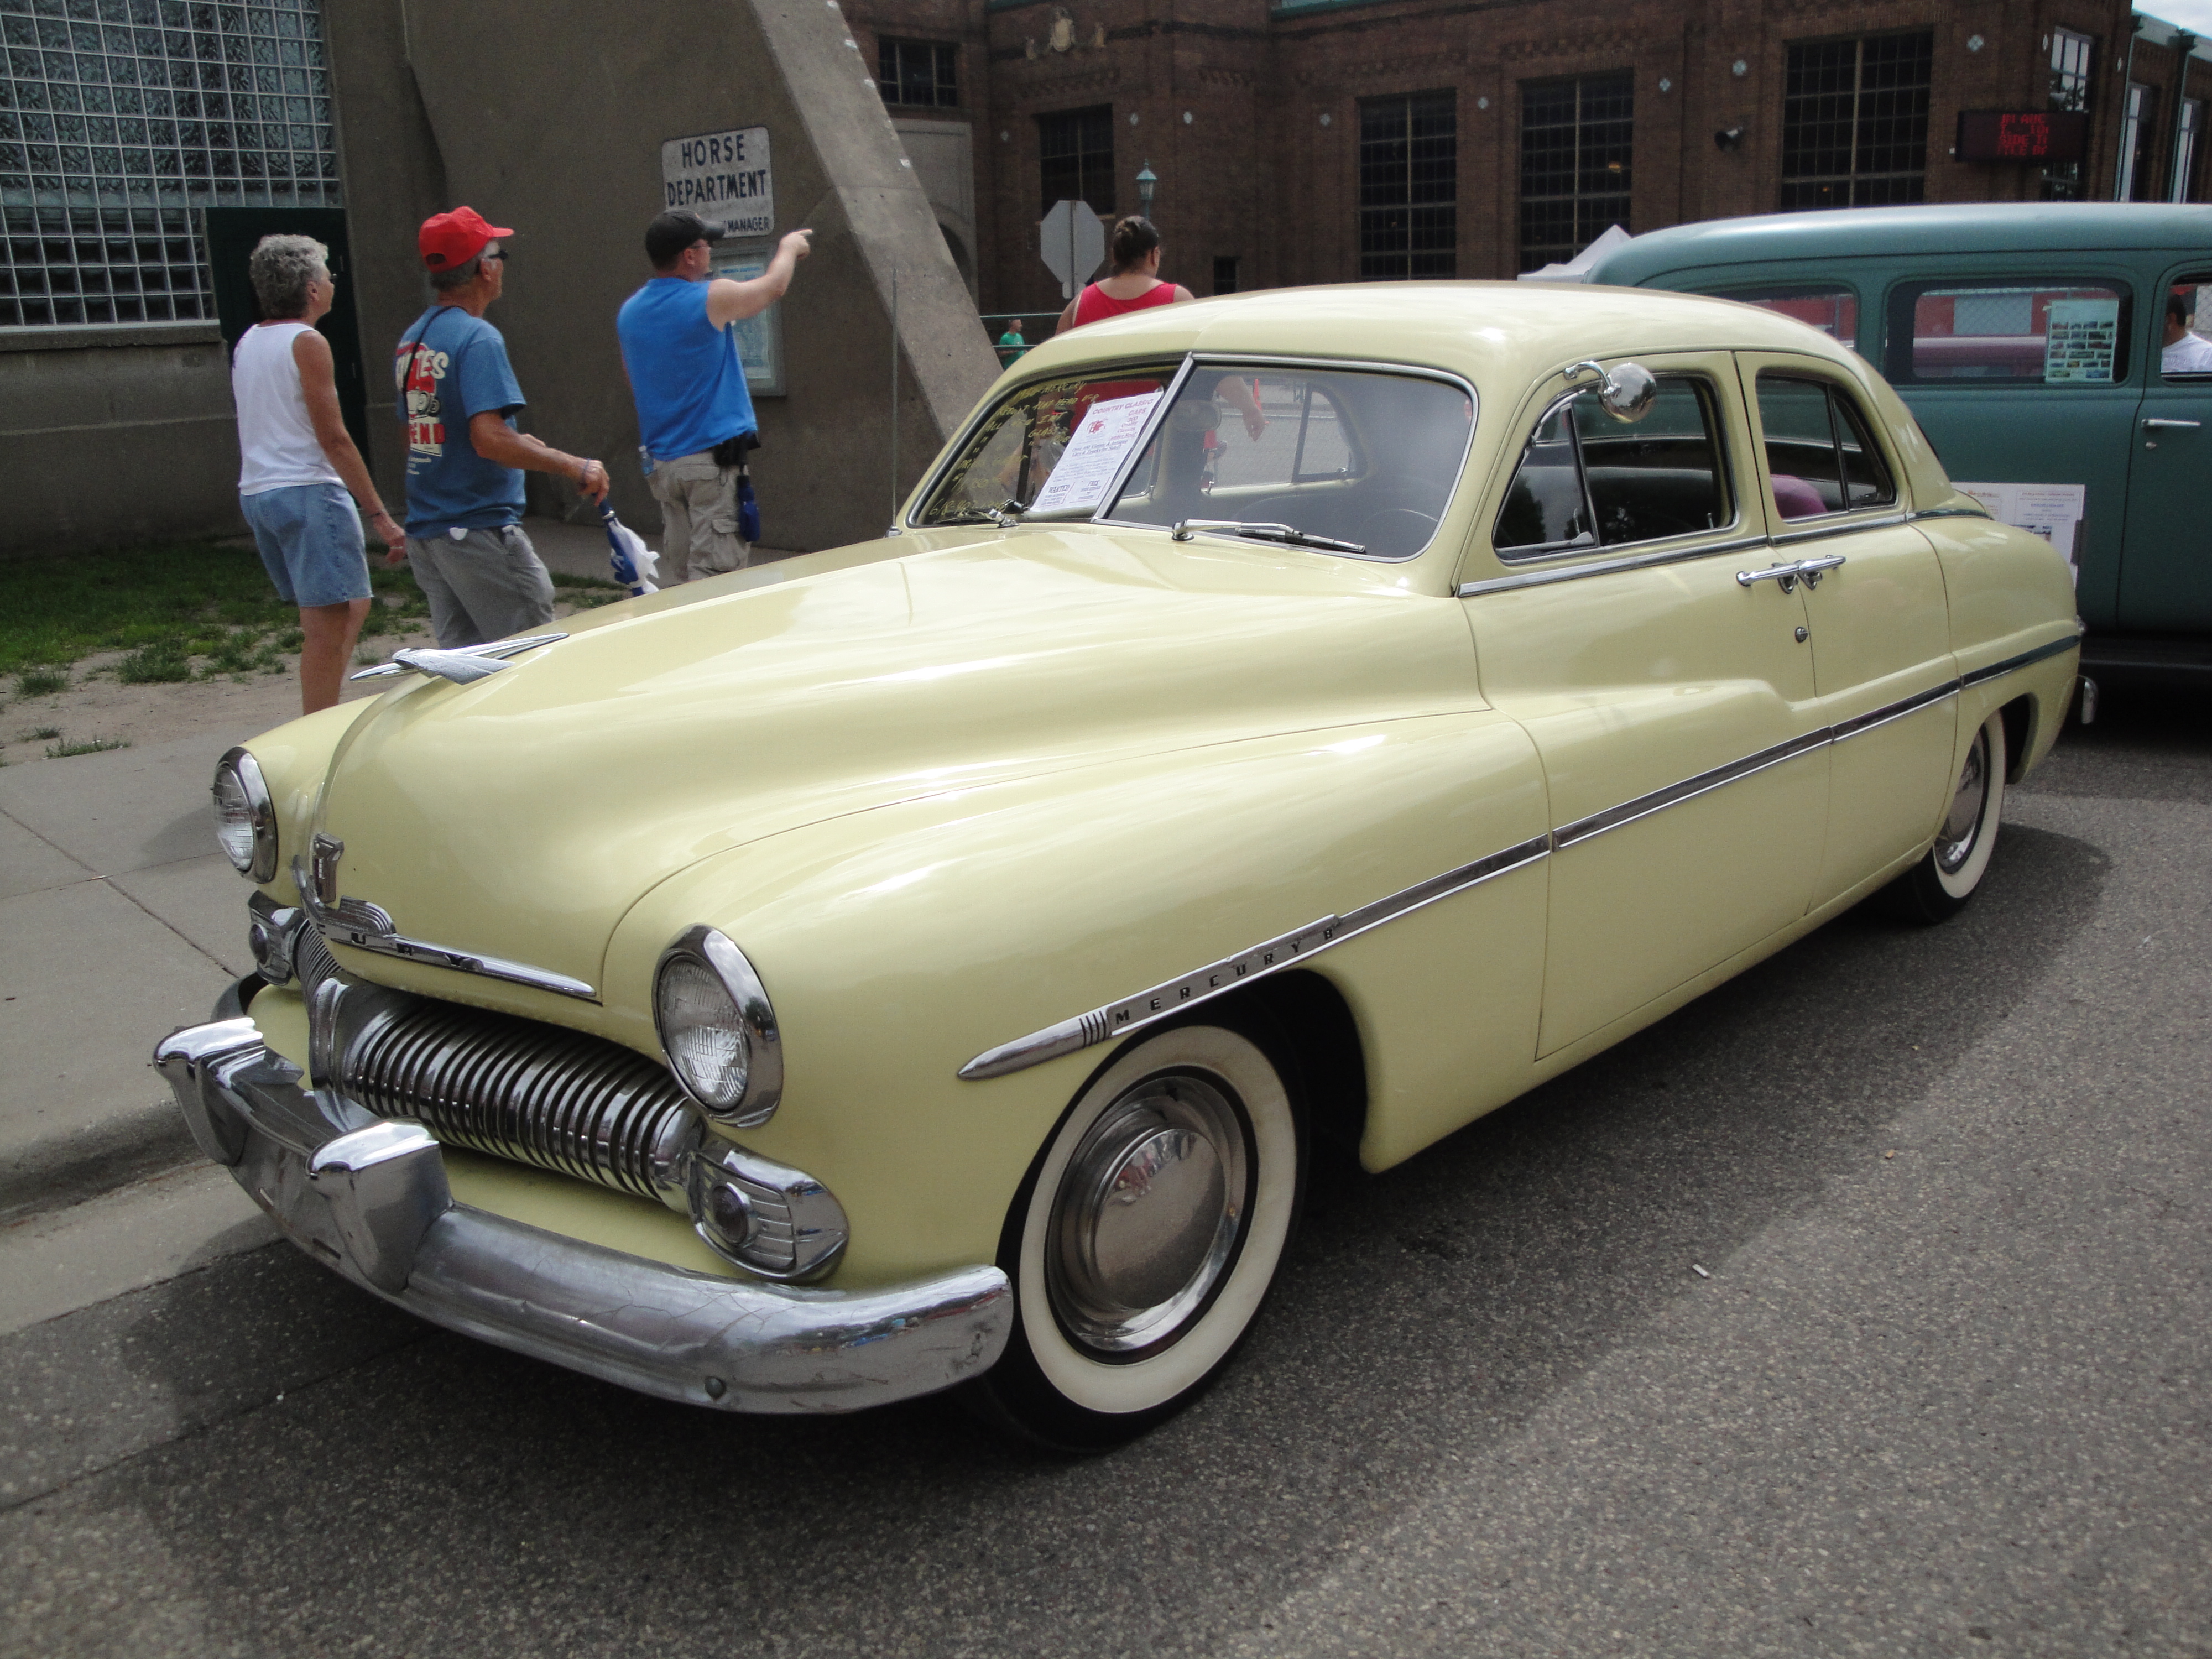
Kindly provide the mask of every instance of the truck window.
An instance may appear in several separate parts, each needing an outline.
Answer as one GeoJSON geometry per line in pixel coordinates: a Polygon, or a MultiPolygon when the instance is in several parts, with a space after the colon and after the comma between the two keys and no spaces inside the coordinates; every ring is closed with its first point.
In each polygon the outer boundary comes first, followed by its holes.
{"type": "Polygon", "coordinates": [[[2110,385],[2126,378],[2130,294],[2118,284],[2049,281],[1914,283],[1899,290],[1893,300],[1886,374],[1895,384],[1996,381],[2050,385],[2110,385]]]}
{"type": "Polygon", "coordinates": [[[1778,313],[1813,326],[1845,346],[1856,349],[1858,301],[1855,290],[1844,286],[1792,285],[1787,287],[1714,290],[1717,295],[1778,313]]]}
{"type": "Polygon", "coordinates": [[[2212,272],[2189,274],[2169,288],[2165,304],[2160,362],[2161,377],[2167,381],[2202,381],[2212,380],[2212,272]]]}

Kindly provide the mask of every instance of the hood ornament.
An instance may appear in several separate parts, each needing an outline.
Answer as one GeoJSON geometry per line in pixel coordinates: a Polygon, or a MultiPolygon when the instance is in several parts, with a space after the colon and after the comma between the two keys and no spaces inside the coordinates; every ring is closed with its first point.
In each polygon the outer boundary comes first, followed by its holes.
{"type": "Polygon", "coordinates": [[[512,665],[504,659],[568,638],[566,633],[556,632],[457,649],[412,647],[395,651],[391,661],[357,672],[349,678],[356,681],[416,672],[465,685],[512,665]]]}

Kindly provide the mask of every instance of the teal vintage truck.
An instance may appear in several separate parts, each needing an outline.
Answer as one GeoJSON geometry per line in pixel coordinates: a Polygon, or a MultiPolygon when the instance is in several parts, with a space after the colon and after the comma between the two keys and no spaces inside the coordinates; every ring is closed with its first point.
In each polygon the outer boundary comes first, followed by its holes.
{"type": "Polygon", "coordinates": [[[1858,350],[1898,389],[1955,479],[2005,520],[2049,535],[2075,562],[2085,672],[2179,674],[2212,681],[2212,343],[2193,330],[2212,331],[2212,205],[2014,203],[1867,209],[1748,217],[1682,225],[1635,237],[1593,264],[1588,281],[1723,295],[1793,315],[1858,350]]]}

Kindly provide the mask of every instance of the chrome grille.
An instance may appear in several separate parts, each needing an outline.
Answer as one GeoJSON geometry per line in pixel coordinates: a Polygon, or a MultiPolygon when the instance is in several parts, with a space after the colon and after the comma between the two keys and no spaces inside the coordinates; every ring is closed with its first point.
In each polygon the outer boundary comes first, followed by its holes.
{"type": "Polygon", "coordinates": [[[340,970],[319,930],[312,921],[302,920],[293,938],[293,969],[303,995],[311,995],[315,987],[325,979],[337,976],[340,970]]]}
{"type": "Polygon", "coordinates": [[[417,1119],[441,1142],[533,1165],[684,1209],[682,1159],[700,1138],[701,1120],[665,1068],[619,1044],[542,1023],[428,1000],[410,1000],[409,1005],[370,1023],[348,1047],[343,1066],[345,1093],[379,1115],[417,1119]]]}

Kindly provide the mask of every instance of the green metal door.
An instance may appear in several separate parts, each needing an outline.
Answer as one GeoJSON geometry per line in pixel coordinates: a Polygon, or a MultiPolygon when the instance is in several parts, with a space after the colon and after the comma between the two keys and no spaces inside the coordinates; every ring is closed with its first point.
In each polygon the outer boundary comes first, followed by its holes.
{"type": "Polygon", "coordinates": [[[366,422],[366,386],[343,210],[326,208],[223,207],[203,209],[204,226],[221,330],[228,350],[262,318],[248,276],[248,262],[254,246],[267,234],[295,234],[311,237],[330,249],[330,265],[336,292],[331,311],[317,325],[331,345],[337,397],[347,429],[367,461],[371,452],[366,422]]]}
{"type": "Polygon", "coordinates": [[[2118,594],[2118,623],[2124,629],[2143,633],[2191,632],[2212,629],[2212,372],[2164,373],[2160,362],[2166,292],[2185,288],[2191,301],[2202,284],[2209,301],[2198,325],[2212,330],[2212,265],[2177,266],[2154,296],[2147,337],[2149,370],[2133,432],[2127,519],[2118,594]]]}

